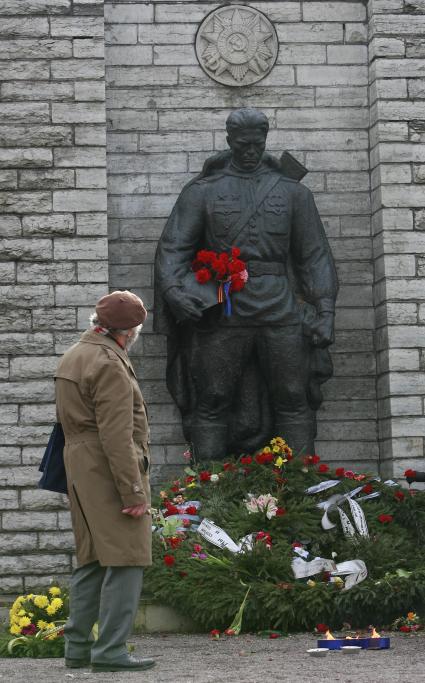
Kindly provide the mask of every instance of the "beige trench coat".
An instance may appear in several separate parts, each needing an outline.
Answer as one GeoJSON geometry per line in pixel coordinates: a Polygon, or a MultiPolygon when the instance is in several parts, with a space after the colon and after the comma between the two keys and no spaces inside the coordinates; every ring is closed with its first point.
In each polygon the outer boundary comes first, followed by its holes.
{"type": "Polygon", "coordinates": [[[58,418],[62,424],[65,436],[64,458],[68,484],[69,498],[79,567],[97,560],[103,566],[146,566],[151,564],[151,518],[148,513],[137,519],[122,513],[123,508],[144,503],[150,503],[149,466],[149,431],[146,408],[133,368],[127,354],[113,339],[88,330],[82,336],[80,341],[69,349],[60,360],[56,373],[56,399],[58,418]]]}

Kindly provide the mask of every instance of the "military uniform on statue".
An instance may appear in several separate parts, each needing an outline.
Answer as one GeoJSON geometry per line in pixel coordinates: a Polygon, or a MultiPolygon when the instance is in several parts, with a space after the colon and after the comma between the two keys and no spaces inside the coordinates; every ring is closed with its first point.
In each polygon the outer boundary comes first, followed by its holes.
{"type": "Polygon", "coordinates": [[[259,446],[271,435],[282,435],[295,451],[313,452],[316,429],[315,412],[321,400],[320,385],[333,373],[327,348],[333,341],[334,309],[338,286],[334,263],[312,194],[304,185],[284,175],[278,160],[264,153],[268,124],[265,114],[246,109],[233,112],[227,120],[228,143],[231,150],[207,161],[203,173],[186,187],[179,197],[159,242],[156,259],[155,328],[168,335],[168,386],[182,412],[185,434],[200,459],[224,458],[231,448],[259,446]],[[214,282],[199,285],[190,266],[198,249],[229,251],[236,246],[246,266],[247,280],[244,288],[231,295],[231,315],[217,300],[217,288],[214,282]]]}

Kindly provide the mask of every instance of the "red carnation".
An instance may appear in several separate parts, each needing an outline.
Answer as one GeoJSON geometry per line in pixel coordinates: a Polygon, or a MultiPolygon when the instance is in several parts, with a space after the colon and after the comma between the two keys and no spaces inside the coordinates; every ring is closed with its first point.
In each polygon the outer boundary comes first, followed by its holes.
{"type": "Polygon", "coordinates": [[[239,257],[241,252],[240,248],[236,247],[232,247],[231,250],[231,254],[233,259],[235,259],[239,257]]]}
{"type": "Polygon", "coordinates": [[[211,274],[209,270],[205,268],[202,268],[196,272],[195,275],[196,279],[200,284],[204,284],[210,280],[211,280],[211,274]]]}
{"type": "Polygon", "coordinates": [[[219,278],[223,278],[226,276],[227,272],[227,264],[223,261],[218,258],[217,258],[212,261],[212,267],[216,272],[216,273],[219,278]]]}
{"type": "Polygon", "coordinates": [[[208,250],[200,250],[196,255],[196,260],[197,260],[204,264],[211,264],[214,259],[216,258],[216,254],[214,251],[208,250]]]}
{"type": "Polygon", "coordinates": [[[166,541],[171,548],[177,548],[183,540],[181,537],[169,537],[165,539],[167,540],[166,541]]]}
{"type": "Polygon", "coordinates": [[[210,480],[211,476],[211,472],[207,471],[201,471],[199,475],[201,483],[202,482],[206,482],[210,480]]]}
{"type": "Polygon", "coordinates": [[[259,464],[267,464],[273,462],[275,456],[271,453],[267,453],[263,452],[261,453],[256,455],[255,457],[255,461],[259,464]]]}
{"type": "Polygon", "coordinates": [[[280,507],[279,506],[276,510],[276,516],[282,516],[286,514],[286,510],[284,508],[280,507]]]}
{"type": "Polygon", "coordinates": [[[250,456],[242,456],[240,459],[240,463],[246,465],[248,465],[252,463],[252,457],[250,456]]]}
{"type": "Polygon", "coordinates": [[[220,635],[220,631],[218,629],[214,629],[210,631],[210,636],[214,639],[219,639],[220,635]]]}
{"type": "Polygon", "coordinates": [[[276,632],[272,632],[269,634],[269,638],[272,639],[276,639],[280,637],[280,634],[276,632]]]}
{"type": "Polygon", "coordinates": [[[225,635],[231,636],[235,636],[236,635],[236,631],[233,629],[229,628],[224,631],[225,635]]]}
{"type": "Polygon", "coordinates": [[[168,555],[165,555],[163,559],[165,564],[170,567],[174,565],[175,561],[175,557],[167,554],[168,555]]]}
{"type": "Polygon", "coordinates": [[[226,471],[234,471],[237,469],[234,463],[224,463],[223,466],[223,470],[226,471]]]}
{"type": "Polygon", "coordinates": [[[240,291],[244,288],[245,284],[245,280],[238,275],[233,275],[231,278],[231,287],[230,291],[233,292],[238,292],[240,291]]]}
{"type": "Polygon", "coordinates": [[[347,478],[352,479],[354,479],[354,475],[355,476],[353,471],[348,471],[350,470],[346,471],[345,472],[344,476],[347,478]]]}
{"type": "Polygon", "coordinates": [[[164,516],[168,517],[167,516],[179,514],[179,511],[177,507],[168,502],[165,503],[166,507],[166,511],[164,514],[164,516]]]}
{"type": "Polygon", "coordinates": [[[382,514],[378,516],[378,520],[383,524],[387,523],[391,523],[393,520],[393,516],[388,514],[382,514]]]}
{"type": "Polygon", "coordinates": [[[407,633],[409,633],[411,631],[411,627],[406,625],[402,625],[399,630],[402,632],[407,633]]]}
{"type": "Polygon", "coordinates": [[[345,474],[345,469],[342,467],[340,467],[335,469],[335,475],[338,477],[343,477],[345,474]]]}
{"type": "Polygon", "coordinates": [[[313,456],[309,456],[311,464],[318,464],[320,461],[320,457],[317,455],[311,455],[313,456]]]}
{"type": "Polygon", "coordinates": [[[367,495],[372,493],[373,492],[373,488],[371,484],[369,483],[364,486],[363,485],[362,492],[366,494],[368,494],[367,495]]]}
{"type": "Polygon", "coordinates": [[[404,473],[404,475],[406,478],[415,479],[416,477],[416,471],[412,469],[407,469],[404,473]]]}
{"type": "Polygon", "coordinates": [[[397,500],[401,501],[405,498],[405,494],[401,491],[396,491],[394,495],[394,496],[397,500]]]}
{"type": "Polygon", "coordinates": [[[194,506],[187,506],[189,507],[185,508],[185,514],[192,515],[196,515],[197,513],[197,508],[194,506]]]}
{"type": "Polygon", "coordinates": [[[327,625],[323,623],[320,623],[316,625],[316,631],[319,633],[326,633],[329,629],[328,625],[327,625]]]}
{"type": "Polygon", "coordinates": [[[235,259],[229,263],[229,273],[232,274],[236,274],[241,272],[245,270],[245,263],[241,260],[239,259],[235,259]]]}
{"type": "Polygon", "coordinates": [[[185,478],[185,483],[188,484],[192,483],[195,479],[195,477],[190,475],[185,478]]]}
{"type": "Polygon", "coordinates": [[[293,549],[298,548],[302,548],[303,546],[303,544],[297,541],[292,543],[292,547],[293,549]]]}
{"type": "Polygon", "coordinates": [[[318,468],[318,471],[321,473],[325,473],[329,471],[329,466],[326,464],[320,464],[318,468]]]}

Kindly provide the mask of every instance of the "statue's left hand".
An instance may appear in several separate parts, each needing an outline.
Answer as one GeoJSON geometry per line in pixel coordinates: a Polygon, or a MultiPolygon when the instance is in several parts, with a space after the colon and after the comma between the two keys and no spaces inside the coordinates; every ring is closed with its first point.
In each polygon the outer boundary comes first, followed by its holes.
{"type": "Polygon", "coordinates": [[[313,345],[319,348],[325,348],[334,342],[334,314],[330,312],[325,311],[318,314],[317,320],[311,324],[311,330],[312,334],[311,339],[313,345]]]}

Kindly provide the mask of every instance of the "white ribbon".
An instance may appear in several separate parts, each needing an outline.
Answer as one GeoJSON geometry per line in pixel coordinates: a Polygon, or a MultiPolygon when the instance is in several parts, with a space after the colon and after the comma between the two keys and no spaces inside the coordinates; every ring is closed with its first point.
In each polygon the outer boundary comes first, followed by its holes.
{"type": "Polygon", "coordinates": [[[318,557],[307,563],[299,557],[293,559],[291,566],[296,579],[309,577],[327,570],[331,573],[331,579],[340,576],[346,576],[344,590],[348,590],[365,579],[367,576],[367,569],[365,563],[361,560],[354,560],[346,561],[336,564],[331,560],[318,557]]]}
{"type": "Polygon", "coordinates": [[[225,531],[210,520],[204,518],[197,529],[197,533],[210,542],[218,547],[226,549],[234,553],[241,553],[252,550],[254,543],[255,533],[248,534],[241,539],[236,544],[225,531]]]}
{"type": "Polygon", "coordinates": [[[304,548],[302,547],[297,547],[293,548],[294,552],[306,560],[310,553],[304,548]]]}
{"type": "Polygon", "coordinates": [[[351,536],[349,537],[355,536],[355,530],[350,520],[344,511],[339,507],[337,507],[340,517],[341,523],[344,535],[347,536],[351,536]]]}
{"type": "Polygon", "coordinates": [[[310,495],[318,493],[326,490],[335,486],[340,483],[342,483],[340,479],[336,480],[329,480],[323,481],[320,483],[316,485],[310,487],[305,490],[305,493],[310,495]]]}
{"type": "Polygon", "coordinates": [[[296,579],[305,578],[322,572],[323,571],[329,571],[331,572],[336,569],[335,561],[317,557],[309,562],[307,562],[300,557],[292,559],[291,566],[296,579]]]}
{"type": "Polygon", "coordinates": [[[344,590],[348,590],[354,586],[367,578],[368,573],[364,561],[356,559],[336,564],[336,571],[332,571],[332,577],[348,575],[345,581],[344,590]]]}
{"type": "Polygon", "coordinates": [[[357,529],[360,535],[365,537],[369,537],[369,534],[366,519],[363,511],[358,502],[349,498],[348,501],[351,511],[354,522],[357,529]]]}

